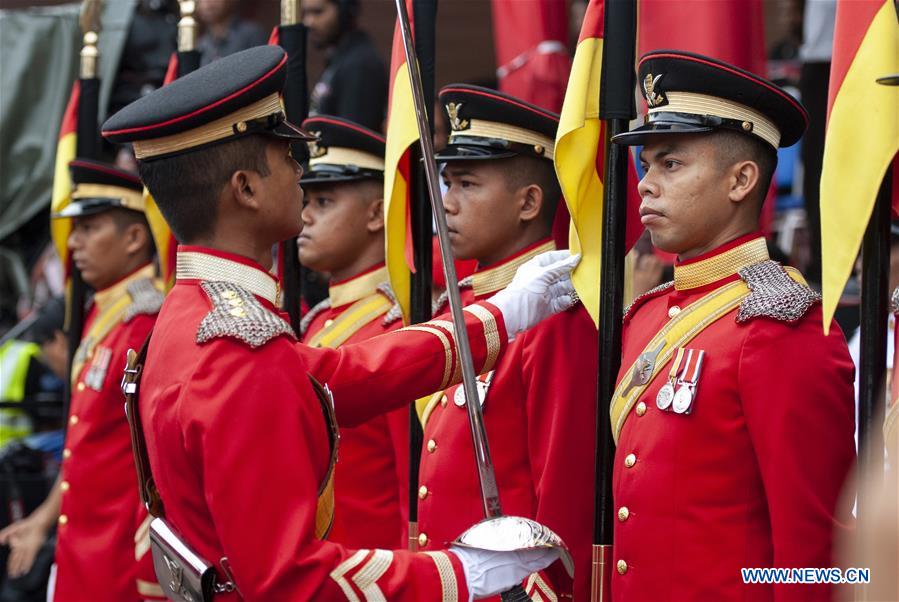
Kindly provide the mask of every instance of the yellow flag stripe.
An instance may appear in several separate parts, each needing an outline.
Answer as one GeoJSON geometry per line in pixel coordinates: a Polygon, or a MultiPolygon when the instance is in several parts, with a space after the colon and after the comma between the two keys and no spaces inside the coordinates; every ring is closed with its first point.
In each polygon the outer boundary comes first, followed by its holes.
{"type": "MultiPolygon", "coordinates": [[[[54,175],[51,202],[51,213],[59,212],[69,205],[72,187],[68,164],[76,157],[76,132],[71,132],[61,137],[58,143],[54,171],[54,175]]],[[[68,258],[67,239],[71,230],[71,219],[50,219],[51,237],[64,267],[67,263],[68,258]]]]}
{"type": "Polygon", "coordinates": [[[407,66],[404,62],[397,71],[393,84],[386,139],[384,192],[385,206],[385,250],[389,281],[403,313],[404,323],[408,324],[411,288],[411,277],[405,254],[406,244],[406,221],[408,184],[398,170],[399,162],[411,145],[418,141],[418,132],[414,109],[414,104],[407,66]]]}
{"type": "Polygon", "coordinates": [[[834,101],[828,122],[822,168],[820,199],[821,204],[823,316],[825,332],[829,331],[831,320],[852,269],[884,175],[899,147],[899,88],[878,85],[875,78],[899,72],[899,32],[891,2],[885,2],[873,20],[857,52],[834,101]]]}
{"type": "Polygon", "coordinates": [[[599,38],[585,38],[577,46],[561,114],[556,143],[555,168],[571,217],[569,244],[572,252],[581,253],[582,259],[572,276],[574,286],[592,319],[598,325],[599,289],[602,213],[602,182],[596,170],[596,160],[600,141],[599,96],[603,41],[599,38]]]}

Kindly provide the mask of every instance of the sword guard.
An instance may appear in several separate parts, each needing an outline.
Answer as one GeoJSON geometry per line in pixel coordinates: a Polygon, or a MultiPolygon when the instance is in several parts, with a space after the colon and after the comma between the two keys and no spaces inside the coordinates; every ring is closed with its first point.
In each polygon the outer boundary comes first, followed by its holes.
{"type": "MultiPolygon", "coordinates": [[[[452,545],[490,551],[517,551],[540,548],[557,549],[564,567],[569,576],[573,577],[574,569],[572,557],[566,545],[558,535],[546,526],[527,518],[514,516],[496,516],[481,521],[468,529],[454,541],[452,545]]],[[[518,598],[509,598],[509,600],[518,600],[518,598]]],[[[510,592],[516,592],[514,587],[510,592]]]]}

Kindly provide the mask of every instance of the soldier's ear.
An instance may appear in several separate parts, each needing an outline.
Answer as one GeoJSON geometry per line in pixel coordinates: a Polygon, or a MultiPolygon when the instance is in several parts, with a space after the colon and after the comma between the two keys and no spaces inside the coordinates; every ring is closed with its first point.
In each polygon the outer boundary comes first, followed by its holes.
{"type": "Polygon", "coordinates": [[[245,208],[259,209],[259,199],[257,198],[255,181],[251,172],[244,170],[238,170],[233,173],[229,181],[230,195],[238,205],[245,208]]]}
{"type": "Polygon", "coordinates": [[[539,218],[544,201],[543,189],[538,184],[530,184],[520,189],[520,210],[519,217],[522,222],[529,222],[539,218]]]}
{"type": "Polygon", "coordinates": [[[367,210],[367,230],[372,233],[384,230],[384,204],[382,198],[378,198],[369,202],[367,210]]]}
{"type": "Polygon", "coordinates": [[[758,164],[753,161],[747,160],[736,162],[730,169],[730,188],[728,192],[728,197],[730,201],[737,203],[742,202],[750,196],[759,184],[759,178],[760,172],[758,164]]]}
{"type": "Polygon", "coordinates": [[[132,255],[142,252],[149,247],[150,241],[150,233],[147,227],[140,223],[131,223],[126,226],[123,233],[123,239],[125,242],[125,250],[127,254],[132,255]]]}

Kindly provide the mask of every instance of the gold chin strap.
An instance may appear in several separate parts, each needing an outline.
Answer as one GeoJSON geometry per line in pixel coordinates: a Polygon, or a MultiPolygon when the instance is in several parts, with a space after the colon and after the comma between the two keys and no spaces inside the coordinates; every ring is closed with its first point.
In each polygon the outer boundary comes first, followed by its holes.
{"type": "Polygon", "coordinates": [[[707,285],[736,274],[741,268],[770,259],[764,237],[760,237],[704,260],[675,266],[674,271],[675,290],[686,290],[707,285]]]}
{"type": "Polygon", "coordinates": [[[353,149],[340,147],[318,147],[325,148],[324,153],[310,159],[310,167],[324,164],[335,165],[352,165],[360,168],[380,171],[384,171],[385,167],[384,158],[368,153],[353,149]]]}
{"type": "Polygon", "coordinates": [[[72,196],[73,202],[80,199],[97,198],[104,198],[119,199],[121,203],[121,207],[141,212],[145,212],[145,204],[142,192],[112,185],[90,184],[78,184],[74,190],[72,196]]]}
{"type": "Polygon", "coordinates": [[[497,122],[475,119],[471,119],[468,128],[452,131],[449,142],[453,144],[455,136],[478,137],[502,139],[517,143],[534,146],[535,152],[553,160],[555,140],[531,130],[497,122]]]}

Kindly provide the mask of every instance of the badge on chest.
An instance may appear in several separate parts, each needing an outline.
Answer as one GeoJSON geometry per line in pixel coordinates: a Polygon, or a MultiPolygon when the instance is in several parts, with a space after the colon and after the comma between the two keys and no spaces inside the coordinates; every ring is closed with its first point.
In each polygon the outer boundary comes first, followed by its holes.
{"type": "Polygon", "coordinates": [[[693,409],[706,352],[698,349],[688,349],[682,347],[678,349],[670,370],[668,380],[659,391],[656,398],[657,407],[664,411],[672,411],[678,414],[689,414],[693,409]]]}
{"type": "MultiPolygon", "coordinates": [[[[486,374],[478,376],[476,379],[477,390],[480,405],[483,407],[492,382],[495,371],[491,371],[486,374]]],[[[456,405],[460,407],[465,407],[465,395],[463,386],[459,385],[456,389],[453,398],[456,405]]]]}
{"type": "Polygon", "coordinates": [[[112,352],[108,347],[99,346],[94,349],[91,363],[88,367],[83,381],[87,387],[97,392],[101,391],[111,362],[112,352]]]}

